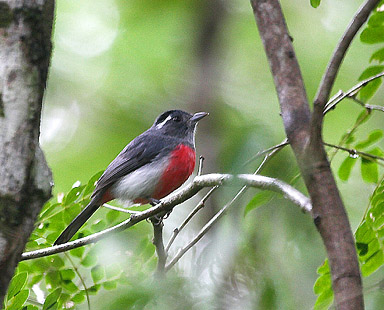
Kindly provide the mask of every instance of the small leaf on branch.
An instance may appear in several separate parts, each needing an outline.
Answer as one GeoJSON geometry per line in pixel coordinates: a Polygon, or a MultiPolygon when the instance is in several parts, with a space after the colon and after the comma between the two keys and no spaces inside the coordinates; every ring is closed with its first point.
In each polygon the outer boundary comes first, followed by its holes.
{"type": "Polygon", "coordinates": [[[351,171],[354,166],[356,162],[356,158],[353,158],[349,156],[347,157],[346,157],[340,166],[338,170],[338,174],[339,178],[343,181],[347,181],[349,178],[351,171]]]}
{"type": "Polygon", "coordinates": [[[249,202],[245,208],[244,212],[244,216],[246,216],[250,211],[255,209],[262,205],[266,204],[268,202],[272,199],[273,195],[273,193],[269,191],[264,190],[256,194],[249,202]]]}
{"type": "Polygon", "coordinates": [[[7,295],[7,299],[10,299],[17,294],[23,289],[25,285],[27,280],[28,274],[27,272],[22,272],[13,277],[9,286],[7,295]]]}
{"type": "Polygon", "coordinates": [[[317,8],[320,4],[321,0],[310,0],[310,3],[312,7],[317,8]]]}
{"type": "Polygon", "coordinates": [[[355,148],[358,149],[363,149],[371,145],[380,140],[383,136],[383,131],[379,129],[375,130],[373,130],[369,135],[367,139],[355,145],[355,148]]]}
{"type": "Polygon", "coordinates": [[[384,48],[382,48],[373,53],[370,59],[370,63],[371,62],[375,60],[379,62],[380,63],[384,61],[384,48]]]}
{"type": "MultiPolygon", "coordinates": [[[[360,90],[359,95],[360,99],[365,102],[371,98],[376,92],[380,86],[382,82],[382,81],[381,77],[370,82],[360,90]]],[[[360,81],[367,79],[380,73],[384,71],[384,66],[379,65],[377,66],[373,66],[369,67],[360,75],[359,80],[360,81]]],[[[384,39],[384,27],[383,29],[383,33],[381,34],[384,39]]]]}
{"type": "Polygon", "coordinates": [[[58,304],[57,302],[61,293],[62,288],[58,288],[49,294],[45,300],[43,307],[43,310],[50,310],[57,309],[58,304]]]}
{"type": "Polygon", "coordinates": [[[371,160],[365,159],[366,158],[361,158],[361,174],[364,181],[368,183],[377,183],[378,181],[378,167],[377,163],[371,160]]]}
{"type": "Polygon", "coordinates": [[[8,310],[20,310],[28,298],[29,296],[30,291],[27,289],[23,289],[25,290],[22,290],[12,298],[6,308],[8,310]]]}

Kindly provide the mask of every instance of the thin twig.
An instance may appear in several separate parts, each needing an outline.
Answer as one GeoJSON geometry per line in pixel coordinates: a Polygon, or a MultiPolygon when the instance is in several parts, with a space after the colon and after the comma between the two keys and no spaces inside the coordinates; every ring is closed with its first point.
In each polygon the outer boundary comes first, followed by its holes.
{"type": "Polygon", "coordinates": [[[104,203],[102,206],[103,207],[113,210],[120,212],[131,214],[137,214],[141,212],[142,211],[137,211],[125,209],[114,206],[113,206],[109,204],[104,203]]]}
{"type": "MultiPolygon", "coordinates": [[[[130,218],[117,225],[99,232],[67,243],[46,248],[34,251],[27,252],[22,254],[21,260],[27,260],[59,253],[83,246],[87,244],[94,243],[111,235],[129,228],[142,221],[162,212],[168,211],[197,194],[203,188],[229,183],[235,179],[234,176],[227,174],[206,174],[208,175],[196,176],[192,182],[182,189],[170,195],[164,199],[159,204],[137,214],[132,214],[130,218]]],[[[284,184],[283,188],[274,184],[275,179],[259,175],[249,175],[251,179],[243,178],[247,175],[241,175],[240,180],[243,184],[248,184],[253,187],[260,188],[282,193],[286,199],[290,200],[304,210],[310,211],[310,204],[303,198],[298,204],[297,195],[305,196],[291,186],[281,181],[280,184],[284,184]]]]}
{"type": "MultiPolygon", "coordinates": [[[[362,115],[364,116],[358,118],[352,128],[349,130],[348,131],[346,135],[343,135],[338,145],[342,145],[351,137],[361,124],[363,124],[370,114],[370,110],[366,110],[365,115],[362,115]]],[[[334,149],[334,152],[330,155],[329,159],[330,157],[329,161],[332,162],[336,155],[338,151],[338,149],[334,149]]]]}
{"type": "Polygon", "coordinates": [[[271,152],[272,151],[273,151],[276,149],[280,149],[284,147],[289,144],[288,140],[286,137],[282,142],[265,150],[260,151],[253,156],[244,163],[243,166],[247,165],[248,164],[253,161],[259,157],[271,152]]]}
{"type": "Polygon", "coordinates": [[[336,145],[324,142],[323,143],[323,144],[330,147],[348,152],[350,155],[355,156],[357,155],[367,159],[373,160],[377,160],[382,161],[384,162],[384,158],[379,156],[356,150],[357,149],[351,149],[336,145]]]}
{"type": "Polygon", "coordinates": [[[203,169],[204,158],[205,159],[203,156],[200,156],[199,159],[199,165],[197,174],[199,177],[202,173],[203,169]]]}
{"type": "Polygon", "coordinates": [[[166,253],[168,253],[169,249],[178,235],[181,231],[188,223],[198,211],[202,209],[205,205],[206,201],[219,186],[217,185],[213,187],[208,191],[208,192],[201,200],[197,205],[189,214],[178,228],[175,228],[171,237],[165,249],[166,253]]]}
{"type": "Polygon", "coordinates": [[[78,276],[82,285],[84,288],[85,293],[87,302],[88,310],[91,310],[90,301],[89,292],[88,294],[88,289],[83,278],[81,274],[78,270],[75,263],[73,261],[68,253],[64,253],[64,254],[69,261],[73,268],[75,272],[78,276]]]}
{"type": "MultiPolygon", "coordinates": [[[[348,99],[350,99],[356,103],[357,103],[361,106],[368,110],[375,110],[379,111],[384,112],[384,106],[382,106],[366,104],[361,100],[357,98],[356,99],[356,95],[352,95],[354,96],[349,96],[348,99]]],[[[384,76],[384,73],[383,74],[384,76]]]]}
{"type": "Polygon", "coordinates": [[[345,32],[344,33],[335,49],[326,69],[314,100],[316,106],[318,103],[319,107],[318,117],[322,117],[323,112],[323,108],[327,101],[337,75],[339,69],[346,53],[352,41],[356,35],[359,30],[366,21],[372,11],[379,2],[381,0],[367,0],[359,9],[352,19],[345,32]]]}
{"type": "MultiPolygon", "coordinates": [[[[346,92],[339,90],[339,92],[329,100],[325,106],[324,110],[324,114],[328,113],[330,110],[334,109],[336,105],[346,98],[353,98],[361,89],[363,87],[372,81],[382,77],[384,76],[384,72],[382,72],[378,74],[362,81],[357,84],[350,89],[346,92]]],[[[368,109],[373,109],[372,107],[376,107],[374,109],[378,109],[383,110],[383,108],[379,106],[373,106],[365,104],[364,107],[368,109]]]]}

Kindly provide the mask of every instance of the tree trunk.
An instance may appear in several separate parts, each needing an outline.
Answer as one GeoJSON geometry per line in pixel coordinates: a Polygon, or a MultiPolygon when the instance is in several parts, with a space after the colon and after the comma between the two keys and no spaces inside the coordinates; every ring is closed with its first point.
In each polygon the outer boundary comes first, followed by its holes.
{"type": "Polygon", "coordinates": [[[44,204],[51,196],[52,177],[39,144],[40,123],[43,95],[46,83],[51,50],[51,34],[54,11],[54,0],[9,0],[0,2],[0,275],[0,303],[2,303],[8,286],[26,243],[34,227],[34,223],[39,212],[44,204]]]}
{"type": "Polygon", "coordinates": [[[361,277],[354,240],[347,215],[332,173],[322,141],[322,122],[314,123],[312,119],[314,115],[310,110],[299,66],[294,51],[291,38],[278,0],[251,0],[252,6],[262,41],[264,45],[274,80],[280,104],[282,118],[287,136],[297,160],[298,165],[312,201],[314,222],[322,238],[326,248],[332,276],[332,285],[335,296],[335,305],[337,309],[360,310],[364,308],[361,277]]]}

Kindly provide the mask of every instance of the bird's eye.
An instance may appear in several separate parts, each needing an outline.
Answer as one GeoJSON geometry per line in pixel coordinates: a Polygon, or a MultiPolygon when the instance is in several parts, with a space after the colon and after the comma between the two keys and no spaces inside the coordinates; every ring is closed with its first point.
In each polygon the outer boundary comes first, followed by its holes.
{"type": "Polygon", "coordinates": [[[181,120],[181,118],[179,116],[175,116],[171,119],[175,122],[180,122],[181,120]]]}

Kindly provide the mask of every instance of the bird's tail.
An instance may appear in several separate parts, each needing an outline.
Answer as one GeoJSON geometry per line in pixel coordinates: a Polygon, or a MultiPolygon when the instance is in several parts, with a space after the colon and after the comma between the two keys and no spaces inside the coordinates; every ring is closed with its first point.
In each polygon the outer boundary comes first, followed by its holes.
{"type": "Polygon", "coordinates": [[[93,214],[99,207],[101,203],[96,203],[95,199],[92,199],[91,201],[82,211],[66,228],[61,234],[55,242],[54,245],[57,245],[65,243],[69,241],[81,227],[93,214]]]}

